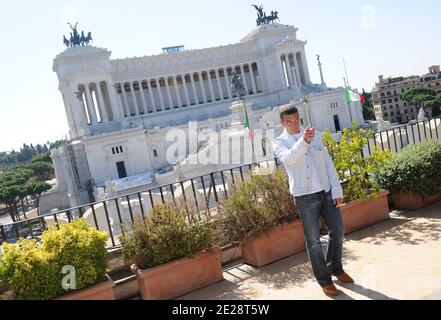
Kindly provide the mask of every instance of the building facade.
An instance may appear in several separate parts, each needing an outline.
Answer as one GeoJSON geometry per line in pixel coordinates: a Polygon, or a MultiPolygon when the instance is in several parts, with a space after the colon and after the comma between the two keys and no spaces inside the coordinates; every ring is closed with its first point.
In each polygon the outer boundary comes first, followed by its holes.
{"type": "MultiPolygon", "coordinates": [[[[406,91],[414,87],[431,89],[437,93],[441,93],[441,74],[439,65],[435,65],[430,67],[429,68],[429,72],[421,76],[415,75],[404,77],[389,78],[385,79],[381,74],[379,77],[379,82],[375,84],[375,86],[372,93],[375,115],[377,119],[381,118],[392,123],[407,123],[411,120],[416,120],[418,116],[418,109],[413,105],[409,105],[409,103],[400,99],[400,95],[406,91]]],[[[428,112],[428,116],[431,117],[431,113],[430,110],[425,110],[428,112]]]]}
{"type": "MultiPolygon", "coordinates": [[[[167,162],[166,151],[173,142],[166,139],[167,133],[172,128],[187,130],[189,121],[197,121],[199,131],[208,128],[218,131],[231,128],[231,105],[237,98],[230,85],[233,72],[241,77],[245,88],[245,98],[250,107],[250,122],[254,128],[273,126],[279,127],[277,108],[288,103],[301,103],[300,111],[305,122],[316,125],[319,130],[330,129],[335,132],[351,125],[351,120],[363,121],[360,105],[349,107],[345,102],[343,89],[330,90],[324,85],[312,85],[305,50],[306,41],[297,39],[297,27],[279,24],[265,24],[259,26],[235,44],[196,50],[168,50],[158,55],[121,59],[111,59],[111,52],[106,49],[89,46],[72,47],[57,55],[53,63],[53,71],[56,72],[68,122],[70,139],[78,142],[82,147],[75,146],[73,153],[60,148],[52,153],[58,173],[58,192],[77,189],[77,196],[70,198],[70,206],[90,201],[90,188],[105,187],[111,182],[121,185],[121,190],[158,183],[158,175],[170,170],[173,164],[167,162]],[[87,161],[79,161],[75,170],[68,168],[73,159],[87,159],[87,161]],[[77,186],[66,186],[76,180],[77,186]],[[83,175],[88,172],[89,179],[83,175]]],[[[192,152],[187,144],[186,152],[192,152]]]]}

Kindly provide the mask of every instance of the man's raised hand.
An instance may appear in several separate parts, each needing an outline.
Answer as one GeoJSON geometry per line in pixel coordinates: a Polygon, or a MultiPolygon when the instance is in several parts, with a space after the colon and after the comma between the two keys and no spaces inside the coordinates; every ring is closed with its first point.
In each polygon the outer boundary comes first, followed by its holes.
{"type": "Polygon", "coordinates": [[[314,137],[315,135],[315,128],[310,125],[309,124],[305,130],[304,137],[305,142],[310,143],[314,137]]]}

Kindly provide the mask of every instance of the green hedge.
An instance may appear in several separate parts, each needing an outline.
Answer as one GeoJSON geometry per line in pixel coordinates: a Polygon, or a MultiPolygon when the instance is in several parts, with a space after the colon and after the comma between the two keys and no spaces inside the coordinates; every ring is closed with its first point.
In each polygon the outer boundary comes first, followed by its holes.
{"type": "Polygon", "coordinates": [[[59,231],[53,226],[43,233],[41,245],[34,240],[20,239],[17,244],[3,244],[3,252],[0,256],[0,283],[11,287],[17,295],[17,299],[34,300],[46,300],[60,296],[66,293],[62,286],[62,279],[68,275],[62,273],[63,267],[69,265],[75,267],[75,282],[77,290],[90,286],[105,279],[105,274],[107,267],[107,252],[106,248],[107,236],[105,232],[98,231],[87,223],[86,219],[77,219],[68,224],[61,225],[59,231]]]}
{"type": "Polygon", "coordinates": [[[122,252],[125,262],[130,265],[134,264],[139,268],[143,269],[150,268],[185,257],[192,257],[198,252],[212,248],[215,243],[214,233],[211,225],[207,219],[199,219],[196,217],[197,209],[188,203],[186,207],[183,203],[172,204],[171,202],[154,206],[148,216],[143,219],[139,217],[135,220],[129,231],[126,227],[124,235],[120,238],[122,246],[122,252]]]}
{"type": "Polygon", "coordinates": [[[373,179],[379,186],[392,192],[404,193],[409,192],[414,192],[424,197],[436,195],[440,193],[441,189],[441,142],[437,140],[429,140],[420,144],[407,146],[393,157],[391,162],[384,166],[379,168],[373,172],[373,179]]]}
{"type": "Polygon", "coordinates": [[[295,207],[293,199],[289,191],[288,179],[284,169],[277,169],[275,173],[270,175],[253,175],[250,180],[237,185],[232,193],[218,208],[222,223],[222,229],[225,236],[230,242],[240,241],[242,244],[248,239],[262,234],[268,231],[272,228],[280,224],[291,222],[298,217],[295,207]]]}

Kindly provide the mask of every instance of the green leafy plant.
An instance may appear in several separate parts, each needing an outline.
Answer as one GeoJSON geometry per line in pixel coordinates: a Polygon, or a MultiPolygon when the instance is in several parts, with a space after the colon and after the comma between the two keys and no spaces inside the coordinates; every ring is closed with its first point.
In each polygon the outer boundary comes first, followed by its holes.
{"type": "Polygon", "coordinates": [[[105,232],[98,231],[87,223],[86,219],[77,219],[69,224],[61,225],[59,231],[53,226],[42,234],[42,243],[38,244],[35,240],[19,239],[18,244],[3,244],[3,252],[0,256],[0,283],[11,287],[17,295],[17,299],[45,300],[55,298],[66,293],[62,286],[62,280],[65,275],[62,271],[63,267],[69,265],[75,267],[75,281],[77,290],[87,287],[105,279],[105,274],[107,267],[107,252],[106,248],[107,236],[105,232]]]}
{"type": "Polygon", "coordinates": [[[354,121],[352,129],[347,128],[343,129],[342,136],[340,142],[334,140],[330,131],[326,131],[323,137],[323,142],[329,152],[339,176],[340,180],[345,182],[344,192],[345,196],[344,201],[347,202],[357,200],[362,200],[375,197],[381,189],[377,184],[373,183],[370,174],[377,168],[384,165],[390,160],[391,156],[390,152],[386,150],[382,151],[376,145],[373,149],[370,156],[363,157],[363,149],[373,134],[371,130],[367,131],[363,129],[357,129],[357,125],[354,121]]]}
{"type": "Polygon", "coordinates": [[[130,265],[134,264],[139,268],[143,269],[150,268],[185,257],[191,258],[197,253],[203,250],[207,250],[213,247],[215,243],[215,238],[212,226],[207,217],[200,219],[196,217],[196,209],[191,204],[177,203],[167,203],[154,206],[148,216],[143,219],[137,217],[132,225],[130,231],[126,226],[124,235],[120,238],[123,250],[122,252],[125,262],[130,265]]]}
{"type": "Polygon", "coordinates": [[[218,209],[221,217],[223,233],[228,241],[232,242],[239,241],[243,244],[248,239],[263,234],[278,225],[290,222],[298,217],[292,197],[289,191],[288,179],[284,169],[277,169],[274,174],[268,175],[252,175],[250,181],[245,181],[235,186],[234,190],[222,204],[220,204],[218,209]]]}
{"type": "Polygon", "coordinates": [[[378,168],[373,173],[373,179],[379,187],[387,189],[392,192],[405,193],[410,192],[414,192],[423,197],[438,195],[441,191],[441,143],[436,140],[429,140],[420,144],[407,146],[400,152],[394,155],[392,159],[388,164],[378,168]]]}

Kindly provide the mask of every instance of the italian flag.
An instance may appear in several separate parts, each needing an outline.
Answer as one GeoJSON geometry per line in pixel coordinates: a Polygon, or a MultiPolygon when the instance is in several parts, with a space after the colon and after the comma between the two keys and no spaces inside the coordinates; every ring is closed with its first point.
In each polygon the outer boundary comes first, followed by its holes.
{"type": "Polygon", "coordinates": [[[252,141],[253,139],[253,133],[250,128],[249,123],[248,117],[246,112],[245,111],[244,127],[247,131],[248,138],[252,141]]]}
{"type": "Polygon", "coordinates": [[[353,102],[362,101],[360,102],[364,105],[366,104],[366,100],[364,96],[364,95],[357,93],[348,88],[346,88],[345,91],[345,96],[346,100],[348,103],[349,104],[353,102]]]}

